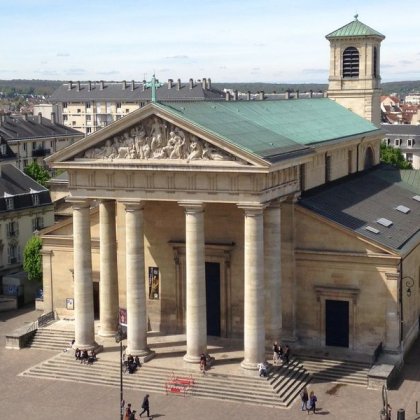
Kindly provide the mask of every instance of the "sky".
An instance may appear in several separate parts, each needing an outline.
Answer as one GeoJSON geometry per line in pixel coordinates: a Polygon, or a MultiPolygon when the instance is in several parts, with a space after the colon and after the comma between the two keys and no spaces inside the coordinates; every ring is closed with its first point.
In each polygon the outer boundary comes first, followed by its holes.
{"type": "Polygon", "coordinates": [[[174,1],[163,0],[0,0],[0,79],[93,80],[149,80],[154,72],[161,81],[178,78],[182,80],[208,78],[217,82],[328,83],[329,45],[325,35],[351,22],[357,12],[360,21],[386,36],[381,48],[381,74],[383,82],[410,80],[420,80],[420,8],[417,0],[406,0],[402,3],[391,0],[181,0],[174,1]]]}

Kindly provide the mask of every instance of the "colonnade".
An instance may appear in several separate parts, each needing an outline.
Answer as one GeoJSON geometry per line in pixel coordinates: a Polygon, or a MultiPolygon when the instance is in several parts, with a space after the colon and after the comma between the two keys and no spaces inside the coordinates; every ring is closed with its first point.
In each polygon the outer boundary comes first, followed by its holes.
{"type": "MultiPolygon", "coordinates": [[[[264,204],[242,203],[237,206],[244,211],[244,359],[240,365],[246,369],[255,369],[257,364],[265,359],[266,339],[279,340],[281,328],[281,260],[280,256],[281,222],[280,201],[264,204]]],[[[205,255],[205,234],[204,230],[205,206],[204,202],[186,201],[179,203],[185,210],[186,270],[186,336],[187,348],[184,358],[186,362],[199,363],[201,353],[207,351],[205,255]]],[[[124,201],[125,210],[126,264],[127,352],[147,360],[152,354],[147,343],[147,323],[145,281],[143,201],[124,201]]],[[[75,330],[75,346],[81,349],[95,348],[92,278],[92,268],[89,200],[73,201],[75,330]]],[[[99,203],[100,225],[100,336],[111,336],[115,334],[118,326],[118,310],[119,306],[117,264],[115,200],[104,200],[99,203]]]]}

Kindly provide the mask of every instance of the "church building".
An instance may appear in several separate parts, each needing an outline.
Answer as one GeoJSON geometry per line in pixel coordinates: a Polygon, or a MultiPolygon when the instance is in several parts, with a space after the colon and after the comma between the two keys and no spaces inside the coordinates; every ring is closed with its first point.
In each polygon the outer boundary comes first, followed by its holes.
{"type": "Polygon", "coordinates": [[[81,349],[95,348],[94,319],[99,319],[101,336],[114,336],[122,312],[127,322],[127,352],[147,360],[154,355],[147,343],[147,331],[157,331],[162,334],[185,333],[187,348],[184,361],[198,364],[201,352],[206,352],[208,336],[243,339],[243,369],[254,369],[265,357],[267,347],[275,340],[308,349],[333,347],[345,353],[373,354],[379,348],[400,355],[418,333],[420,237],[420,194],[418,183],[395,181],[396,174],[379,168],[381,131],[376,125],[376,96],[379,91],[379,51],[382,35],[356,20],[327,36],[331,46],[330,97],[292,100],[166,102],[154,101],[46,159],[51,168],[69,172],[69,201],[73,208],[73,217],[43,231],[44,311],[75,319],[75,346],[81,349]]]}

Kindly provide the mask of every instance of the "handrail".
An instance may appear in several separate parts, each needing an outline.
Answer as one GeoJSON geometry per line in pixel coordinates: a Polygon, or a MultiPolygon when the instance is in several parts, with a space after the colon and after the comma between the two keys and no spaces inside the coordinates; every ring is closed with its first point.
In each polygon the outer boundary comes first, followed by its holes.
{"type": "Polygon", "coordinates": [[[31,333],[29,332],[35,331],[39,328],[47,324],[51,321],[55,319],[55,313],[56,312],[52,311],[42,315],[35,321],[30,323],[27,328],[26,333],[31,333]]]}

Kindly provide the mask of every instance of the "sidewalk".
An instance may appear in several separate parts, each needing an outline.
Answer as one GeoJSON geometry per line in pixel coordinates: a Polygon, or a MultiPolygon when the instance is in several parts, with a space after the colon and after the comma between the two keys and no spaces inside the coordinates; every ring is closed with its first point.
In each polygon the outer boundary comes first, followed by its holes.
{"type": "MultiPolygon", "coordinates": [[[[0,314],[0,334],[2,338],[0,345],[0,418],[6,418],[3,413],[19,413],[19,417],[41,420],[59,418],[63,420],[86,419],[119,419],[119,388],[81,384],[69,382],[24,378],[16,375],[38,363],[54,356],[53,352],[32,349],[8,350],[4,349],[4,334],[37,317],[39,313],[32,311],[19,310],[0,314]]],[[[293,420],[308,418],[308,415],[300,410],[300,402],[296,401],[290,409],[277,409],[245,404],[229,403],[223,401],[151,393],[151,413],[154,418],[163,417],[173,420],[255,419],[284,419],[293,420]]],[[[382,403],[380,392],[368,390],[362,387],[312,382],[309,388],[314,390],[318,398],[318,409],[317,414],[326,416],[330,419],[358,419],[363,420],[378,419],[382,403]]],[[[420,398],[420,364],[417,355],[420,350],[420,343],[418,340],[404,370],[406,378],[395,391],[389,391],[389,400],[394,412],[393,420],[399,407],[407,408],[406,420],[415,420],[415,400],[420,398]]],[[[158,355],[148,364],[167,364],[174,367],[184,363],[181,358],[185,351],[185,338],[182,334],[164,337],[151,335],[149,342],[151,347],[158,351],[158,355]]],[[[210,354],[227,362],[213,369],[233,369],[237,374],[242,370],[239,366],[243,356],[239,343],[233,343],[230,348],[223,347],[216,341],[210,340],[210,354]]],[[[112,338],[104,340],[105,350],[100,356],[113,359],[119,357],[119,346],[112,338]]],[[[125,400],[132,403],[138,414],[143,396],[135,391],[127,391],[124,395],[125,400]]]]}

